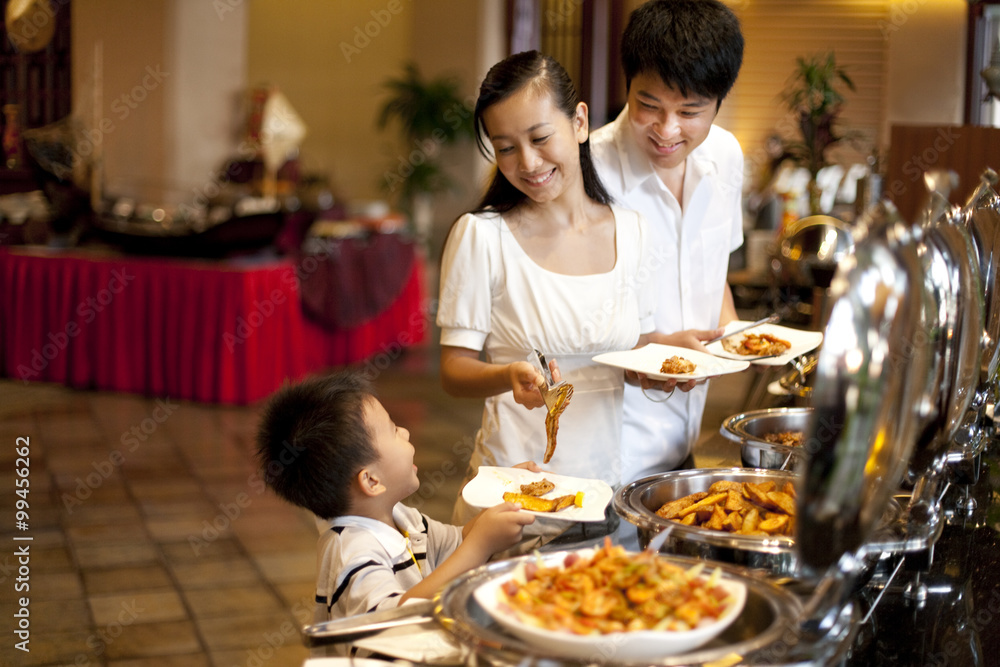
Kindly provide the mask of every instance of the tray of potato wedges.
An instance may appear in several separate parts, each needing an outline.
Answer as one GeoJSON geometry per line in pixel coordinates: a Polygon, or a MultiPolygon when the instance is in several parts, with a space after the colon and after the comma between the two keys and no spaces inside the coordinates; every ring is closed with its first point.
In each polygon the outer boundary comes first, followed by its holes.
{"type": "Polygon", "coordinates": [[[719,480],[712,483],[706,491],[698,491],[664,503],[654,512],[658,516],[688,526],[694,526],[744,535],[765,537],[784,536],[794,536],[797,494],[792,480],[783,480],[780,486],[773,478],[760,481],[745,481],[719,480]]]}
{"type": "MultiPolygon", "coordinates": [[[[658,536],[659,552],[691,556],[743,566],[766,575],[806,582],[818,579],[822,573],[811,571],[803,565],[796,547],[795,530],[798,496],[796,489],[798,474],[792,471],[751,468],[717,468],[669,471],[637,480],[618,489],[613,499],[614,510],[624,520],[636,526],[639,546],[645,548],[658,536]]],[[[899,517],[899,506],[894,502],[883,518],[883,524],[891,523],[899,517]]]]}

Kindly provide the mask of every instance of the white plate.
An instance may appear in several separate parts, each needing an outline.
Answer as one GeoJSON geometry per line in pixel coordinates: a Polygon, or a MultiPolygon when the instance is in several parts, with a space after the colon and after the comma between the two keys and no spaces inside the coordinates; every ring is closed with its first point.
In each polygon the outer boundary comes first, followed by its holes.
{"type": "MultiPolygon", "coordinates": [[[[719,583],[733,595],[734,601],[720,619],[713,623],[687,631],[642,631],[587,635],[539,628],[522,619],[505,601],[506,597],[500,587],[515,576],[523,580],[523,571],[519,566],[511,573],[487,582],[474,591],[475,600],[501,627],[528,644],[541,649],[550,654],[556,653],[577,659],[590,660],[600,656],[602,662],[642,660],[651,660],[692,650],[708,642],[720,634],[740,615],[746,600],[746,586],[738,581],[724,576],[719,583]]],[[[546,566],[557,565],[567,555],[556,553],[544,558],[546,566]]],[[[589,558],[595,550],[588,549],[578,552],[582,558],[589,558]]]]}
{"type": "Polygon", "coordinates": [[[724,359],[717,356],[686,348],[657,344],[649,344],[641,348],[624,351],[604,353],[593,357],[593,361],[603,364],[643,373],[651,379],[658,380],[674,379],[683,380],[693,380],[742,371],[749,367],[749,361],[724,359]],[[695,372],[688,374],[662,374],[660,370],[664,361],[675,355],[685,358],[696,365],[695,372]]]}
{"type": "MultiPolygon", "coordinates": [[[[793,359],[818,347],[823,342],[823,332],[805,331],[773,324],[763,324],[745,333],[769,334],[789,342],[791,346],[785,353],[779,356],[756,360],[752,357],[737,354],[726,351],[721,340],[710,344],[706,346],[711,353],[721,358],[746,360],[756,364],[777,366],[786,364],[793,359]]],[[[753,323],[748,321],[733,321],[726,325],[726,332],[731,331],[753,323]]],[[[742,339],[743,334],[738,334],[733,338],[738,342],[742,339]]]]}
{"type": "Polygon", "coordinates": [[[547,479],[555,485],[554,489],[542,497],[553,498],[578,492],[584,492],[582,507],[573,506],[557,512],[529,512],[538,516],[552,519],[579,522],[590,522],[603,521],[605,517],[605,509],[613,495],[613,490],[607,483],[596,479],[588,479],[558,475],[547,472],[537,473],[519,468],[480,466],[478,473],[463,489],[462,496],[467,503],[478,508],[488,508],[503,502],[503,493],[508,492],[518,493],[522,484],[547,479]]]}

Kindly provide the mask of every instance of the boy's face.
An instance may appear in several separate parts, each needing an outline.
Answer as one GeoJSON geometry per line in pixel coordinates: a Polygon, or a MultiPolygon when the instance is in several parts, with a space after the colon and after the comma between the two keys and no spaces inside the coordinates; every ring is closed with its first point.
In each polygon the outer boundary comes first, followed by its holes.
{"type": "Polygon", "coordinates": [[[655,73],[641,73],[632,79],[628,95],[629,122],[636,142],[657,170],[670,170],[683,164],[689,154],[706,139],[717,112],[718,99],[693,96],[685,97],[677,90],[663,83],[662,79],[655,73]]]}
{"type": "Polygon", "coordinates": [[[367,466],[376,474],[392,496],[402,500],[418,490],[419,482],[417,475],[417,467],[413,462],[415,449],[409,440],[409,430],[395,425],[384,408],[378,400],[372,398],[366,402],[364,418],[372,436],[373,445],[379,456],[378,460],[367,466]]]}

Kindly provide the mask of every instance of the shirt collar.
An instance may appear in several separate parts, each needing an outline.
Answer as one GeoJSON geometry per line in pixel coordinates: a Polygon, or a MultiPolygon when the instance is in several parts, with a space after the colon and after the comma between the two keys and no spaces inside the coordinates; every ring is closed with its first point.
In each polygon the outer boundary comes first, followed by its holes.
{"type": "MultiPolygon", "coordinates": [[[[372,535],[391,557],[396,557],[406,552],[407,548],[407,538],[397,529],[377,520],[366,517],[350,515],[333,518],[327,522],[330,529],[337,527],[357,527],[372,535]]],[[[413,532],[412,528],[400,510],[401,505],[397,505],[393,510],[393,517],[397,525],[408,531],[413,532]]]]}
{"type": "MultiPolygon", "coordinates": [[[[652,167],[651,163],[634,139],[628,119],[628,107],[627,103],[615,121],[615,141],[622,167],[623,191],[627,193],[633,190],[650,178],[656,179],[657,187],[664,187],[652,167]]],[[[706,140],[691,153],[687,159],[689,174],[694,176],[696,182],[690,183],[692,188],[706,176],[718,174],[718,165],[711,157],[706,147],[714,130],[714,126],[706,140]]]]}

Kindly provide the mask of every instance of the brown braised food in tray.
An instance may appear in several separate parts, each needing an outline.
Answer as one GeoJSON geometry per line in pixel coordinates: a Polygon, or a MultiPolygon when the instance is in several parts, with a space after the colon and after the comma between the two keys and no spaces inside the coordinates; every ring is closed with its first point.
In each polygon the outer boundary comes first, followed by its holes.
{"type": "Polygon", "coordinates": [[[804,438],[803,431],[783,431],[779,432],[766,433],[762,439],[769,443],[793,447],[801,446],[804,438]]]}

